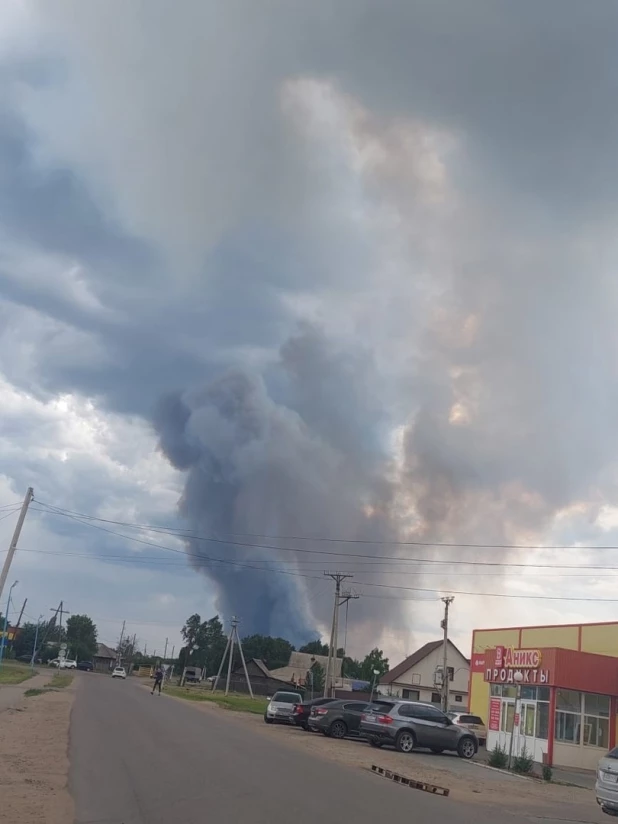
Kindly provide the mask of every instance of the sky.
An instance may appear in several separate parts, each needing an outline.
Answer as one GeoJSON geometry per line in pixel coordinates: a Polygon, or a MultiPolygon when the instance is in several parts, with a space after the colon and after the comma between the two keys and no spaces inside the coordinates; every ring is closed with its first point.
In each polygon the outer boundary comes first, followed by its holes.
{"type": "Polygon", "coordinates": [[[58,606],[93,615],[101,640],[113,646],[123,627],[151,651],[180,645],[180,628],[189,614],[239,616],[242,631],[282,635],[297,644],[329,631],[335,570],[351,574],[347,645],[356,656],[377,644],[395,661],[439,634],[443,595],[454,594],[450,631],[465,652],[473,627],[611,620],[616,613],[614,549],[618,544],[616,261],[618,6],[613,0],[381,0],[295,2],[124,0],[7,0],[0,6],[0,508],[0,542],[7,547],[26,488],[35,492],[10,575],[16,605],[32,620],[58,606]]]}

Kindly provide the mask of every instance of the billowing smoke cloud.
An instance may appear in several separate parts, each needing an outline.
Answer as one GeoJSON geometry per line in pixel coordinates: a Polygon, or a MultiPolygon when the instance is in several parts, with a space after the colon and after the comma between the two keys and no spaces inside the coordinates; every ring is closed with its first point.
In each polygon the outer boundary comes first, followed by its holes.
{"type": "MultiPolygon", "coordinates": [[[[270,378],[286,401],[275,402],[261,376],[235,371],[222,376],[204,388],[166,397],[155,418],[162,448],[172,464],[188,473],[180,508],[192,529],[198,534],[241,543],[271,543],[251,536],[337,536],[388,541],[397,535],[393,514],[393,487],[388,478],[390,455],[378,439],[380,408],[363,385],[372,370],[371,357],[351,357],[336,351],[317,329],[307,328],[286,343],[270,378]]],[[[317,625],[328,613],[326,606],[317,612],[306,596],[312,585],[333,562],[325,557],[308,570],[307,555],[188,539],[192,562],[217,583],[220,609],[227,615],[240,614],[245,632],[278,633],[299,642],[314,637],[317,625]],[[226,559],[227,563],[203,563],[204,556],[226,559]]],[[[380,608],[373,601],[355,610],[356,621],[362,621],[380,608]]],[[[287,541],[284,546],[319,548],[319,543],[287,541]]]]}
{"type": "MultiPolygon", "coordinates": [[[[161,403],[156,426],[164,454],[187,475],[181,508],[191,528],[203,535],[250,533],[508,543],[588,540],[618,521],[598,514],[616,499],[616,240],[616,2],[421,0],[295,4],[232,0],[214,5],[186,0],[181,13],[169,1],[91,3],[60,1],[21,3],[29,38],[0,38],[3,71],[0,86],[0,237],[5,236],[0,281],[8,302],[1,310],[5,373],[27,392],[72,392],[100,400],[101,406],[144,416],[172,386],[182,390],[161,403]]],[[[280,569],[285,561],[310,578],[263,573],[228,564],[198,565],[217,583],[222,611],[239,613],[248,629],[302,636],[327,618],[330,588],[303,555],[194,541],[190,552],[280,569]]],[[[366,574],[350,558],[359,590],[367,581],[483,592],[508,587],[543,593],[542,583],[476,578],[473,570],[366,574]]],[[[385,624],[401,637],[406,621],[399,602],[366,597],[353,606],[360,627],[371,620],[371,641],[385,624]]],[[[497,552],[452,549],[439,557],[496,559],[497,552]]],[[[461,610],[470,628],[477,621],[470,599],[461,610]]],[[[371,552],[396,555],[396,548],[376,544],[371,552]]],[[[532,617],[525,601],[514,621],[532,617]]]]}

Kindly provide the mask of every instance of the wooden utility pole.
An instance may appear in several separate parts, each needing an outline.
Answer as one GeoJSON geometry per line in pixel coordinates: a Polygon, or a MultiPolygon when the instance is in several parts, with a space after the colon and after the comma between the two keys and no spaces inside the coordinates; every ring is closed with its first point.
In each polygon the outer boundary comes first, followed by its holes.
{"type": "Polygon", "coordinates": [[[32,487],[29,487],[27,491],[9,547],[7,555],[0,576],[0,600],[7,579],[13,557],[17,548],[17,545],[29,505],[34,496],[32,487]]]}

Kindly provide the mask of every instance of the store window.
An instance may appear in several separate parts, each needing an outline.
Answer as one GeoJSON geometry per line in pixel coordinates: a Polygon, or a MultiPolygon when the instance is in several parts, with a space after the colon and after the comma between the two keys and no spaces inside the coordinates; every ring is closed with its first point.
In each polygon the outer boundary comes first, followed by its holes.
{"type": "Polygon", "coordinates": [[[555,740],[561,742],[579,744],[581,733],[581,693],[575,691],[558,689],[556,695],[555,740]]]}
{"type": "Polygon", "coordinates": [[[607,750],[609,745],[609,726],[610,700],[608,696],[584,694],[584,714],[583,741],[584,745],[602,748],[607,750]]]}
{"type": "Polygon", "coordinates": [[[556,696],[556,712],[555,737],[557,741],[585,745],[607,750],[609,743],[609,726],[610,700],[608,696],[592,694],[584,694],[569,690],[558,690],[556,696]]]}
{"type": "Polygon", "coordinates": [[[513,729],[514,709],[514,704],[512,703],[503,701],[501,705],[501,719],[500,728],[502,732],[511,733],[513,729]]]}
{"type": "Polygon", "coordinates": [[[490,686],[490,693],[492,697],[498,697],[502,696],[502,685],[500,684],[493,684],[493,682],[490,686]]]}

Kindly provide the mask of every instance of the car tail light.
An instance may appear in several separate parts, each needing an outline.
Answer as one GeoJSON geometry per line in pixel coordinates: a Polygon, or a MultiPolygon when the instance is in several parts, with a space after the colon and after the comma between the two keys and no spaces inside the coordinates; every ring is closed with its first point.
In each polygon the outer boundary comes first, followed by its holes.
{"type": "Polygon", "coordinates": [[[361,721],[366,721],[367,719],[367,715],[364,713],[362,713],[361,716],[361,721]]]}
{"type": "Polygon", "coordinates": [[[392,724],[394,719],[389,715],[385,714],[383,715],[378,715],[377,718],[378,723],[383,724],[392,724]]]}
{"type": "Polygon", "coordinates": [[[324,715],[328,713],[328,709],[324,708],[315,708],[313,711],[315,715],[324,715]]]}
{"type": "Polygon", "coordinates": [[[301,712],[301,706],[297,704],[293,706],[293,714],[300,714],[301,712]]]}

